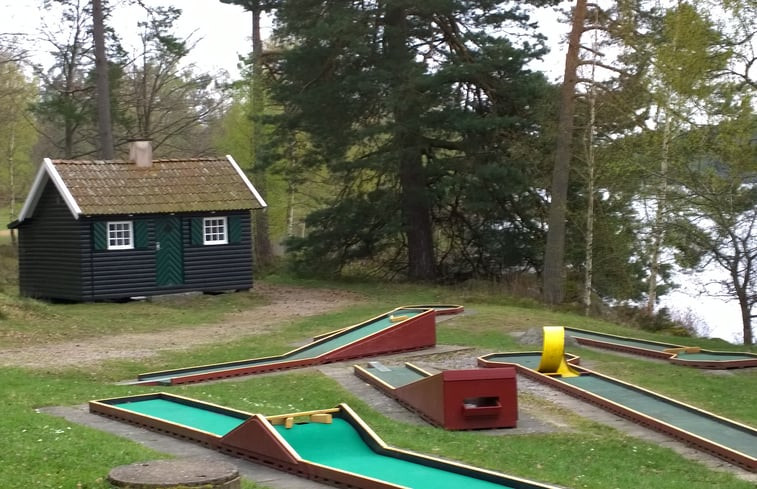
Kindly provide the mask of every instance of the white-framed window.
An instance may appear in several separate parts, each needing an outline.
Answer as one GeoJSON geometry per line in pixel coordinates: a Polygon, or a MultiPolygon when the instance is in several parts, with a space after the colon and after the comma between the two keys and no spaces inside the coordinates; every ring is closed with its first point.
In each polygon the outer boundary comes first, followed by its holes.
{"type": "Polygon", "coordinates": [[[203,245],[211,245],[228,244],[228,235],[227,218],[225,217],[213,217],[203,218],[203,245]]]}
{"type": "Polygon", "coordinates": [[[111,221],[107,223],[107,249],[109,250],[134,249],[133,230],[133,225],[132,221],[111,221]]]}

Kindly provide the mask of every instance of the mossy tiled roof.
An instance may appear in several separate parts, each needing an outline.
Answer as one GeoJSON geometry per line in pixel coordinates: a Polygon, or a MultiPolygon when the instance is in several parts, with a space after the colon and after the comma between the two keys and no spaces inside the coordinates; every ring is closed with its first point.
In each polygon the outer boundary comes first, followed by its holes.
{"type": "Polygon", "coordinates": [[[52,160],[54,167],[84,215],[133,214],[257,209],[263,207],[238,171],[236,165],[225,158],[195,158],[191,159],[155,159],[150,167],[139,167],[131,161],[104,161],[52,160]]]}

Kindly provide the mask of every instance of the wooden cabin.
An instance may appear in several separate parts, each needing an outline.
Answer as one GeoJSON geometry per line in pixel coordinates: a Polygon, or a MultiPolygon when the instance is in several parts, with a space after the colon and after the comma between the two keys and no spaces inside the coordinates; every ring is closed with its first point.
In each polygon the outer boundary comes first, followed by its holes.
{"type": "Polygon", "coordinates": [[[20,294],[28,297],[74,301],[113,300],[193,291],[214,292],[250,289],[253,281],[252,265],[251,210],[266,208],[266,203],[232,157],[179,159],[153,159],[149,142],[132,142],[129,160],[93,161],[44,159],[18,218],[7,226],[18,230],[20,294]]]}

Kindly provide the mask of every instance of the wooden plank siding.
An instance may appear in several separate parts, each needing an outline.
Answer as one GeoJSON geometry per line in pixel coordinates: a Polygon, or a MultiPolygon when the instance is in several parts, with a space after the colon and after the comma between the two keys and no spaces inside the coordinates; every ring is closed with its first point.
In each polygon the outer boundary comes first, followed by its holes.
{"type": "Polygon", "coordinates": [[[52,183],[48,182],[35,209],[33,217],[20,224],[19,241],[19,278],[21,295],[36,298],[91,302],[192,291],[217,292],[232,290],[245,290],[252,287],[252,248],[250,212],[246,210],[210,213],[187,213],[174,215],[180,219],[183,264],[182,283],[161,288],[156,283],[156,239],[155,220],[165,215],[161,214],[140,215],[86,216],[75,219],[52,183]],[[192,244],[191,225],[194,218],[228,216],[228,223],[234,222],[234,237],[229,244],[213,245],[192,244]],[[116,250],[96,249],[94,232],[96,224],[109,221],[133,221],[135,249],[116,250]],[[142,221],[137,232],[136,220],[142,221]]]}
{"type": "MultiPolygon", "coordinates": [[[[183,214],[177,217],[181,218],[183,254],[183,284],[162,287],[156,286],[155,231],[155,219],[161,215],[138,216],[147,222],[147,248],[124,250],[95,250],[91,244],[91,231],[94,218],[89,219],[81,231],[89,235],[87,240],[90,244],[86,252],[85,260],[90,263],[89,276],[84,278],[83,288],[85,297],[92,301],[195,291],[216,292],[231,290],[245,290],[252,287],[251,221],[249,211],[231,211],[212,215],[221,216],[238,215],[241,234],[239,243],[222,245],[192,245],[190,236],[192,219],[196,217],[208,217],[212,214],[183,214]]],[[[132,216],[107,216],[107,221],[134,220],[132,216]]],[[[97,220],[106,219],[98,216],[97,220]]]]}
{"type": "Polygon", "coordinates": [[[224,245],[214,245],[208,246],[200,244],[195,245],[191,244],[191,217],[210,217],[210,214],[198,214],[182,219],[184,251],[184,265],[185,287],[191,290],[218,291],[229,290],[244,290],[252,287],[252,267],[253,263],[251,237],[251,222],[249,210],[244,212],[217,213],[216,216],[239,216],[238,222],[240,234],[238,242],[224,245]]]}
{"type": "Polygon", "coordinates": [[[156,294],[155,279],[154,225],[152,219],[146,216],[139,216],[138,219],[146,219],[148,240],[146,247],[141,249],[115,250],[95,250],[94,226],[96,222],[119,221],[132,221],[136,218],[132,216],[115,215],[117,216],[101,216],[81,219],[81,234],[85,237],[82,248],[83,254],[83,260],[87,265],[83,279],[82,288],[83,295],[87,301],[92,301],[127,298],[138,296],[152,295],[156,294]]]}
{"type": "Polygon", "coordinates": [[[33,217],[20,225],[19,240],[19,282],[21,295],[38,298],[52,298],[64,300],[79,301],[83,300],[81,293],[81,237],[79,233],[79,222],[74,218],[52,182],[48,181],[41,195],[33,217]]]}

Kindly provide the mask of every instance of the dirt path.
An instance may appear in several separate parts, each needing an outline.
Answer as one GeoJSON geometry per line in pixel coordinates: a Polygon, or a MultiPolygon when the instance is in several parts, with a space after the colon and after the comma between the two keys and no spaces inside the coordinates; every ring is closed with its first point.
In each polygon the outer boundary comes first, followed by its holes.
{"type": "Polygon", "coordinates": [[[270,303],[260,307],[227,315],[220,322],[203,326],[148,333],[122,334],[24,347],[0,349],[0,366],[21,366],[41,369],[59,367],[93,365],[107,360],[124,358],[131,359],[150,357],[163,350],[180,350],[206,344],[217,343],[268,332],[275,326],[287,323],[302,318],[342,309],[361,300],[357,294],[336,290],[303,288],[256,283],[254,292],[266,298],[270,303]]]}

